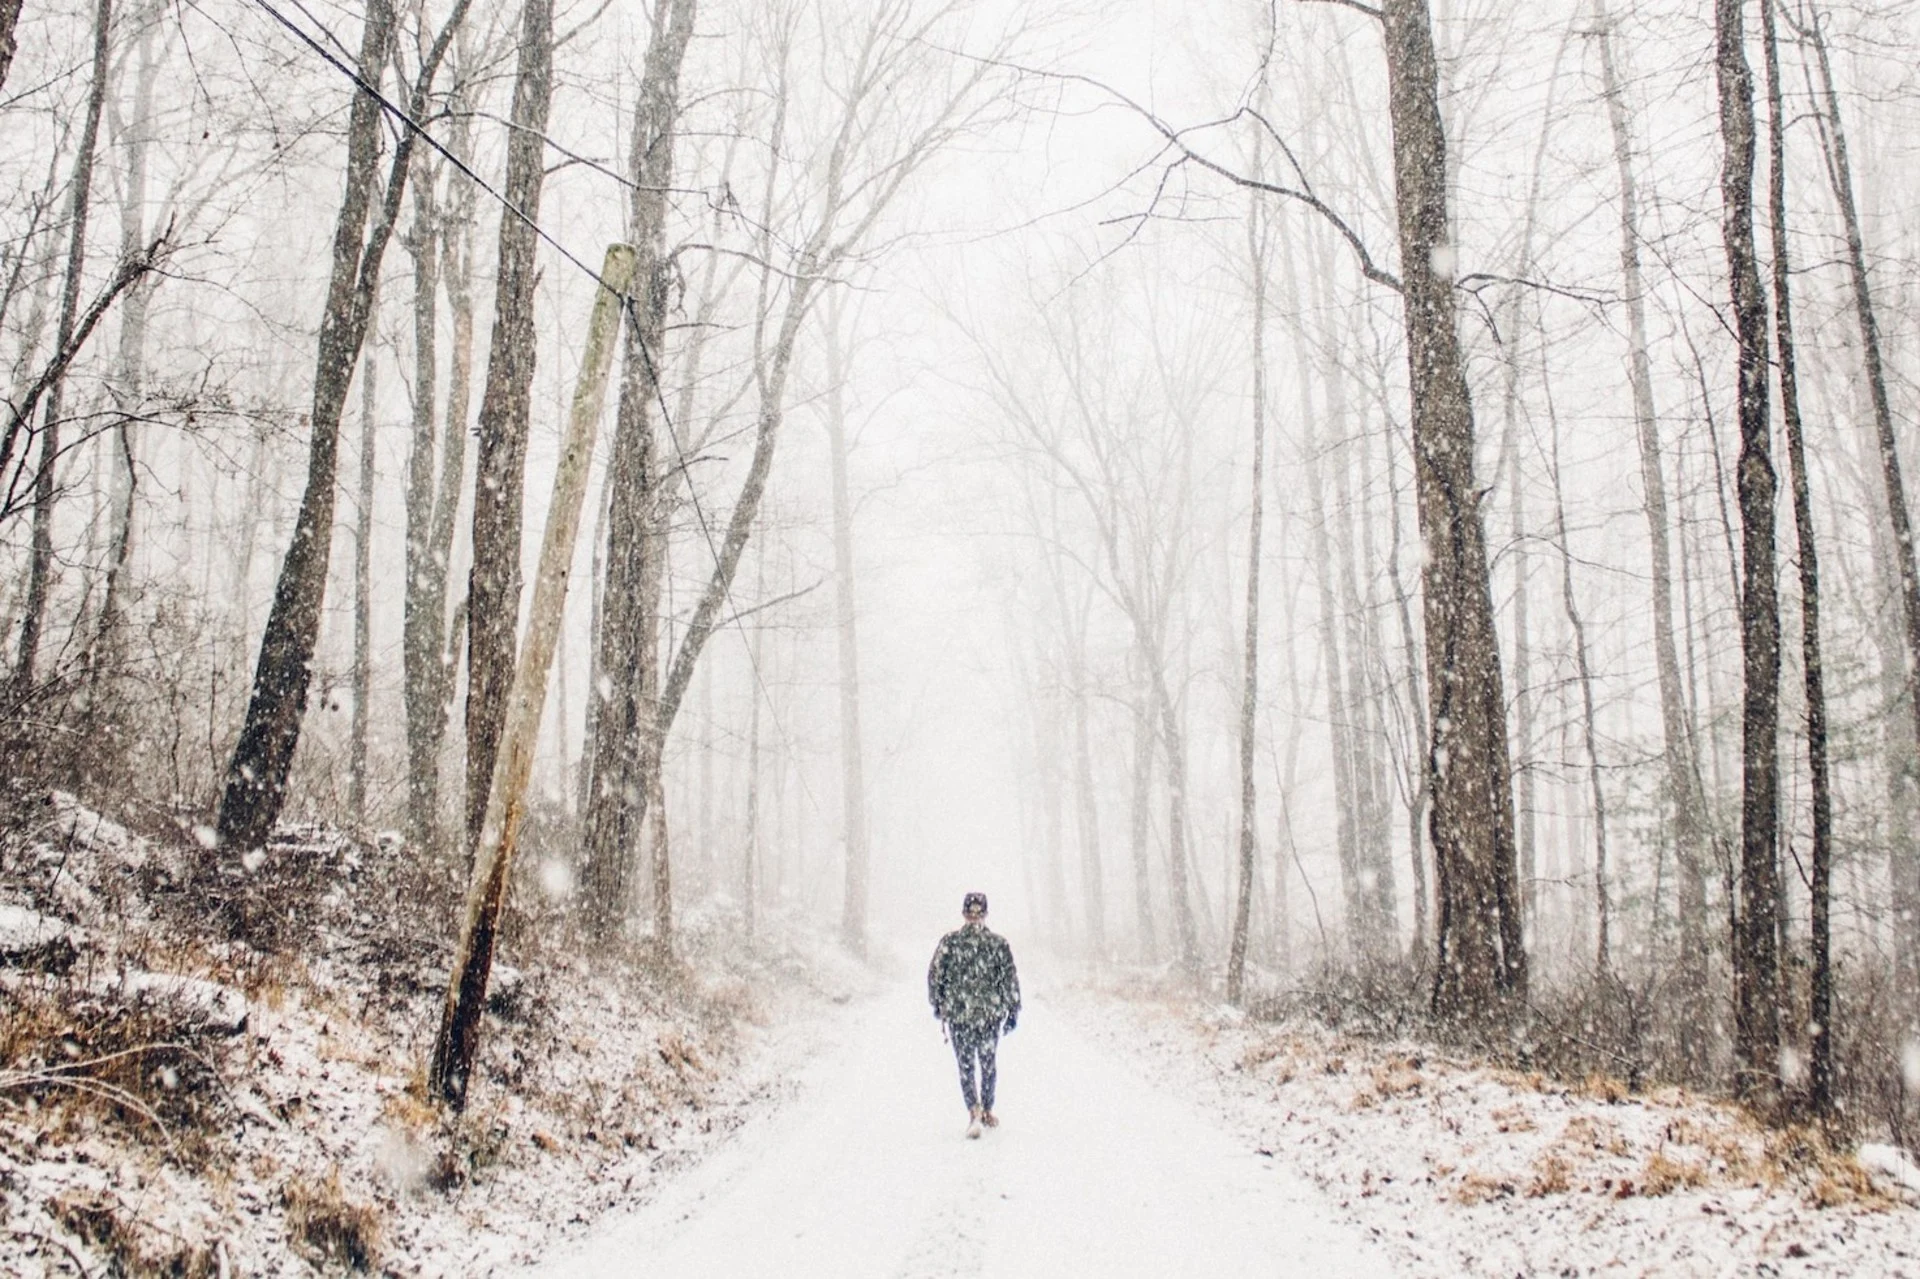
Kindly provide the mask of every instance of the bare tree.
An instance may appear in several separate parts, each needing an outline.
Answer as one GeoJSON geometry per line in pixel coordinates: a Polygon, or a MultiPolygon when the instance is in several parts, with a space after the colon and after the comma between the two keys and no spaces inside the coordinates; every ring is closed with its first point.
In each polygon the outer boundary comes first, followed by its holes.
{"type": "MultiPolygon", "coordinates": [[[[1596,36],[1620,190],[1622,290],[1628,319],[1628,367],[1651,552],[1652,620],[1662,723],[1666,800],[1670,806],[1678,881],[1676,916],[1679,938],[1677,984],[1689,1024],[1704,1024],[1708,1011],[1705,868],[1708,858],[1707,817],[1693,724],[1682,687],[1674,624],[1672,552],[1660,423],[1655,404],[1646,315],[1646,291],[1640,259],[1639,195],[1632,154],[1632,122],[1616,63],[1613,22],[1603,0],[1595,0],[1596,36]]],[[[1693,1078],[1705,1077],[1707,1037],[1680,1036],[1682,1050],[1693,1078]]]]}
{"type": "MultiPolygon", "coordinates": [[[[62,451],[60,444],[65,381],[63,368],[45,389],[39,440],[39,461],[34,475],[32,527],[26,590],[13,679],[16,702],[25,700],[35,683],[35,670],[53,570],[52,523],[56,493],[55,473],[62,451]]],[[[67,257],[55,338],[55,351],[65,351],[74,341],[79,316],[96,147],[107,87],[113,19],[112,0],[98,0],[95,11],[90,86],[69,188],[67,257]]],[[[11,19],[17,16],[17,8],[10,14],[0,13],[7,23],[4,39],[10,61],[12,40],[11,19]]]]}
{"type": "MultiPolygon", "coordinates": [[[[696,17],[696,0],[659,0],[635,109],[629,168],[633,183],[628,212],[629,235],[641,257],[635,273],[636,303],[628,308],[619,406],[608,476],[607,542],[595,666],[606,689],[597,689],[585,852],[590,927],[607,937],[625,920],[632,888],[630,848],[639,840],[664,738],[658,727],[660,588],[666,557],[663,497],[653,412],[660,390],[669,267],[665,250],[666,197],[673,183],[681,69],[696,17]]],[[[656,904],[656,922],[672,919],[656,904]]],[[[655,940],[664,947],[671,937],[663,932],[655,940]]]]}
{"type": "MultiPolygon", "coordinates": [[[[218,822],[219,839],[230,848],[253,849],[264,844],[285,799],[287,780],[304,715],[330,555],[341,413],[370,320],[383,257],[397,219],[416,135],[404,130],[396,147],[380,207],[374,210],[379,144],[379,103],[366,91],[356,91],[349,114],[345,191],[336,223],[327,300],[321,322],[309,423],[311,434],[306,486],[260,647],[245,721],[227,769],[218,822]],[[369,212],[378,212],[368,232],[369,212]]],[[[359,55],[359,77],[368,86],[378,85],[391,58],[397,22],[391,0],[369,0],[359,55]]],[[[413,119],[421,117],[439,66],[465,15],[469,0],[458,0],[418,70],[406,108],[413,119]]]]}
{"type": "Polygon", "coordinates": [[[372,676],[371,630],[372,622],[372,564],[371,551],[375,481],[377,366],[370,350],[363,360],[360,372],[362,401],[354,527],[354,601],[351,682],[352,709],[349,736],[349,812],[355,824],[364,825],[367,819],[369,705],[371,698],[372,676]]]}
{"type": "Polygon", "coordinates": [[[1812,824],[1810,930],[1811,967],[1808,1030],[1811,1042],[1807,1105],[1815,1115],[1828,1115],[1833,1107],[1833,984],[1830,911],[1833,803],[1827,732],[1827,706],[1821,638],[1821,589],[1799,395],[1797,357],[1792,320],[1786,190],[1786,120],[1781,87],[1774,1],[1761,0],[1764,54],[1769,110],[1769,205],[1774,296],[1774,332],[1783,421],[1788,450],[1801,601],[1803,679],[1812,824]]]}
{"type": "Polygon", "coordinates": [[[1455,250],[1448,239],[1446,142],[1438,105],[1437,71],[1426,0],[1388,0],[1382,5],[1394,146],[1395,187],[1420,521],[1429,556],[1424,574],[1429,711],[1433,734],[1429,757],[1432,836],[1439,910],[1433,1003],[1437,1016],[1462,1027],[1498,1025],[1513,1014],[1527,994],[1528,972],[1520,912],[1506,720],[1480,502],[1473,471],[1473,412],[1459,351],[1453,283],[1455,250]]]}
{"type": "Polygon", "coordinates": [[[1734,942],[1737,1086],[1742,1095],[1764,1102],[1776,1095],[1780,1035],[1778,1001],[1777,876],[1779,624],[1774,540],[1775,476],[1770,457],[1767,370],[1767,301],[1758,270],[1753,233],[1753,174],[1756,140],[1752,79],[1744,45],[1743,4],[1738,0],[1716,0],[1716,66],[1723,154],[1721,185],[1724,206],[1722,229],[1729,269],[1738,353],[1738,411],[1741,444],[1737,486],[1742,529],[1741,619],[1744,683],[1742,729],[1743,801],[1738,909],[1734,942]]]}
{"type": "MultiPolygon", "coordinates": [[[[1842,219],[1850,286],[1874,424],[1882,486],[1887,509],[1907,653],[1904,697],[1913,721],[1913,744],[1920,749],[1920,566],[1916,560],[1911,519],[1889,397],[1878,307],[1873,296],[1846,135],[1826,40],[1817,8],[1797,26],[1815,54],[1822,110],[1816,116],[1824,146],[1827,171],[1842,219]]],[[[1910,860],[1894,867],[1896,901],[1904,903],[1906,929],[1901,948],[1909,956],[1906,968],[1911,988],[1903,992],[1909,1022],[1920,1022],[1920,981],[1912,977],[1920,968],[1920,886],[1920,869],[1910,860]]],[[[1920,784],[1920,761],[1910,755],[1896,765],[1909,803],[1920,784]]]]}
{"type": "Polygon", "coordinates": [[[521,593],[521,533],[525,463],[537,342],[534,321],[538,219],[545,174],[544,139],[552,98],[553,0],[523,0],[521,21],[497,256],[495,310],[479,421],[472,529],[472,563],[467,601],[468,649],[466,836],[470,848],[479,838],[494,768],[494,756],[512,682],[521,593]]]}
{"type": "Polygon", "coordinates": [[[841,931],[843,943],[857,956],[866,953],[869,886],[869,855],[861,719],[861,699],[853,535],[853,504],[849,489],[845,386],[849,374],[842,336],[844,306],[837,297],[829,302],[825,324],[827,387],[825,413],[831,477],[835,574],[835,627],[838,662],[843,837],[845,849],[845,877],[841,931]]]}

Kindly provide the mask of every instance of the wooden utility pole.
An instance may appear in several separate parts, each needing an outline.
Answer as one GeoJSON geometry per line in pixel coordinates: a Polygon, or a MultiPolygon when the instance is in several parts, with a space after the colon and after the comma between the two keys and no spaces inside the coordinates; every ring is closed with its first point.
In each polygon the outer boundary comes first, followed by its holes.
{"type": "Polygon", "coordinates": [[[534,587],[528,631],[515,667],[485,813],[464,908],[464,916],[429,1074],[430,1091],[457,1110],[464,1107],[491,967],[546,696],[549,672],[563,621],[568,581],[622,302],[634,269],[635,250],[621,243],[609,246],[593,307],[582,364],[556,474],[534,587]]]}

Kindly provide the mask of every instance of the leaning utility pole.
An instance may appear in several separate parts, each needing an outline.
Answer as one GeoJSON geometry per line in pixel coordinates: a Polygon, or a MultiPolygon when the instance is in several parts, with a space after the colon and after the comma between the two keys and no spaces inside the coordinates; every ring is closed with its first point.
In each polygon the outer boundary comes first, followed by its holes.
{"type": "Polygon", "coordinates": [[[514,670],[464,910],[464,917],[430,1069],[431,1092],[458,1111],[464,1107],[496,941],[546,696],[549,670],[559,638],[580,515],[584,500],[621,303],[633,272],[635,254],[631,246],[609,246],[592,313],[582,365],[556,475],[534,588],[528,632],[514,670]]]}

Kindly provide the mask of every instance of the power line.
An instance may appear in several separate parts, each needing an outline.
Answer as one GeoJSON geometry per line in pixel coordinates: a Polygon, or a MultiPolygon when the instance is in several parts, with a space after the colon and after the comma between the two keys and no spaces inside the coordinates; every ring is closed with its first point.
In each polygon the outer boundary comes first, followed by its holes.
{"type": "MultiPolygon", "coordinates": [[[[422,124],[348,64],[274,6],[271,0],[252,1],[416,136],[568,262],[604,288],[608,287],[597,272],[436,138],[422,124]]],[[[679,468],[690,476],[686,487],[701,533],[717,568],[722,553],[715,542],[710,522],[688,471],[689,459],[665,399],[659,370],[644,341],[635,341],[653,388],[655,403],[673,445],[679,468]]],[[[722,582],[722,595],[732,614],[722,625],[731,625],[740,637],[756,685],[792,758],[799,758],[794,740],[782,725],[732,594],[732,581],[722,582]]],[[[627,322],[641,331],[632,296],[623,290],[618,294],[627,322]]],[[[806,781],[804,770],[796,769],[796,776],[817,813],[824,817],[824,809],[806,781]]]]}

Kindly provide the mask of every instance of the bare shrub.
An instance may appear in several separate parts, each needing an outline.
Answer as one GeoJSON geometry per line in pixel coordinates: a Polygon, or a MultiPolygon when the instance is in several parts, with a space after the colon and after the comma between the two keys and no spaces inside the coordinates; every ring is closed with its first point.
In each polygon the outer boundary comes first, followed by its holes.
{"type": "Polygon", "coordinates": [[[324,1177],[312,1179],[295,1177],[287,1182],[282,1192],[289,1238],[297,1248],[321,1265],[344,1266],[356,1271],[370,1271],[378,1262],[382,1219],[376,1207],[350,1198],[344,1190],[337,1165],[324,1177]]]}
{"type": "Polygon", "coordinates": [[[204,1167],[224,1132],[228,1101],[213,1059],[222,1050],[216,1038],[185,1024],[163,1005],[121,1004],[64,981],[49,980],[0,988],[0,1105],[33,1106],[38,1126],[48,1129],[103,1121],[128,1129],[186,1167],[204,1167]]]}

